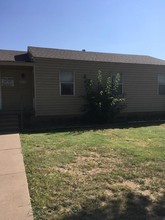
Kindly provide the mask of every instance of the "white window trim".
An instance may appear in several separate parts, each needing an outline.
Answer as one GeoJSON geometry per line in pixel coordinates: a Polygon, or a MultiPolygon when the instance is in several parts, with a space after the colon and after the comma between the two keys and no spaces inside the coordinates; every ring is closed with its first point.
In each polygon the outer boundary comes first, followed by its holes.
{"type": "Polygon", "coordinates": [[[75,72],[71,70],[61,70],[59,73],[59,92],[60,96],[65,97],[71,97],[75,96],[75,72]],[[73,94],[71,95],[62,95],[61,92],[61,83],[60,74],[63,72],[72,72],[73,74],[73,94]]]}
{"type": "Polygon", "coordinates": [[[164,75],[165,77],[165,73],[158,73],[157,76],[157,94],[160,96],[165,96],[165,94],[160,94],[159,91],[159,79],[160,75],[164,75]]]}

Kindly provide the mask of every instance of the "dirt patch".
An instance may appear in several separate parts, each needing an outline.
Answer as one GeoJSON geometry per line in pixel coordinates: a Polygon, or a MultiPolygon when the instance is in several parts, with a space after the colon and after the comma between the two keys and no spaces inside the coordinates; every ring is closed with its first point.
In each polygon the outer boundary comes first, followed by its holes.
{"type": "Polygon", "coordinates": [[[140,192],[142,195],[150,198],[150,200],[155,201],[156,201],[156,197],[152,194],[150,190],[146,190],[144,191],[140,191],[140,192]]]}
{"type": "Polygon", "coordinates": [[[121,185],[129,188],[133,190],[138,190],[140,186],[137,184],[131,181],[124,181],[121,185]]]}
{"type": "Polygon", "coordinates": [[[114,158],[102,156],[99,154],[95,152],[91,152],[87,155],[89,156],[77,156],[77,157],[74,162],[66,165],[62,167],[54,167],[54,170],[63,173],[67,173],[71,175],[72,176],[82,177],[87,176],[93,176],[99,173],[108,173],[112,171],[120,162],[117,158],[114,158]],[[118,163],[115,162],[118,161],[118,163]]]}
{"type": "Polygon", "coordinates": [[[112,191],[107,189],[106,191],[105,189],[105,194],[108,196],[112,197],[114,195],[112,191]]]}
{"type": "MultiPolygon", "coordinates": [[[[132,181],[124,181],[124,182],[120,184],[116,184],[113,186],[118,186],[125,187],[131,189],[131,191],[133,191],[138,194],[140,194],[144,196],[149,198],[150,200],[155,201],[158,199],[156,198],[162,195],[162,194],[161,190],[155,194],[154,194],[149,190],[144,190],[144,191],[140,189],[140,185],[132,181]]],[[[147,183],[151,181],[151,179],[150,181],[148,178],[147,183]]]]}
{"type": "Polygon", "coordinates": [[[147,186],[151,185],[153,180],[150,178],[145,178],[144,182],[145,180],[145,185],[147,186]]]}

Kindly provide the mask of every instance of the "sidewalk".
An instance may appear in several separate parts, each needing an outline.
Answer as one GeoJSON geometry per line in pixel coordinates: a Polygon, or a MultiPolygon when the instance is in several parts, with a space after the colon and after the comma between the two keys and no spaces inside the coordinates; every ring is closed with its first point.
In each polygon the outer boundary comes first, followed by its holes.
{"type": "Polygon", "coordinates": [[[19,134],[7,134],[5,135],[0,135],[0,220],[33,220],[32,210],[30,200],[27,181],[25,171],[22,153],[21,152],[21,146],[20,141],[19,134]]]}

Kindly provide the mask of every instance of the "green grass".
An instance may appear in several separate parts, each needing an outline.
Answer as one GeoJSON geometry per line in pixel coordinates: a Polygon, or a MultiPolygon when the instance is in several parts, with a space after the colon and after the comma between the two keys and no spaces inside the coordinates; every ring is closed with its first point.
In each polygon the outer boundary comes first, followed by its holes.
{"type": "Polygon", "coordinates": [[[32,134],[22,134],[21,138],[24,157],[31,198],[35,219],[40,220],[85,220],[136,219],[140,220],[147,219],[165,219],[165,124],[160,125],[132,128],[120,128],[84,131],[52,132],[32,134]]]}

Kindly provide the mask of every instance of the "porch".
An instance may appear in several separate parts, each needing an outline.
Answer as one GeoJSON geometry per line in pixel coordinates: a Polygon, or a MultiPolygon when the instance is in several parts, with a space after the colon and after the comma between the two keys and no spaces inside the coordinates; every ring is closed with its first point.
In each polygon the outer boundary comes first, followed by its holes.
{"type": "Polygon", "coordinates": [[[27,115],[33,115],[34,113],[34,79],[33,66],[28,66],[4,65],[0,65],[0,130],[6,130],[14,128],[21,128],[23,125],[23,118],[27,115]]]}

